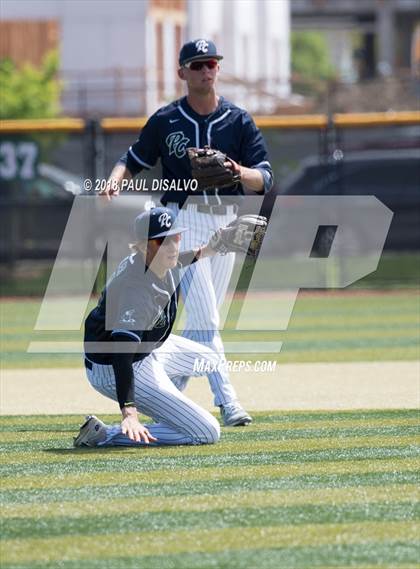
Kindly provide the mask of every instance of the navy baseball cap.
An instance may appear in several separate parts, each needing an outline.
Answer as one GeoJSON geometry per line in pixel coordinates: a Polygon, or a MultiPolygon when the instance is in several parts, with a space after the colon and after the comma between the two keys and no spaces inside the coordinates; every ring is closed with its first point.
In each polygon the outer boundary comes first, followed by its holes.
{"type": "Polygon", "coordinates": [[[211,40],[201,39],[198,39],[191,41],[184,44],[180,51],[179,58],[179,65],[182,66],[191,61],[213,59],[219,60],[223,59],[223,56],[217,53],[216,45],[211,40]]]}
{"type": "Polygon", "coordinates": [[[135,222],[135,232],[137,240],[147,240],[181,233],[186,231],[187,228],[180,227],[175,225],[176,218],[174,213],[169,208],[163,207],[156,207],[142,213],[137,216],[135,222]]]}

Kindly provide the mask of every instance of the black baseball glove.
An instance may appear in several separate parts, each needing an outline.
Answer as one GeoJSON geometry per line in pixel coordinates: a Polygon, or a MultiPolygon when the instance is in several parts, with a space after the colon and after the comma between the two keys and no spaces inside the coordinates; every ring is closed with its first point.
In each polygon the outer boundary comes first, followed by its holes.
{"type": "Polygon", "coordinates": [[[209,242],[209,247],[223,255],[229,252],[244,252],[249,257],[255,258],[258,254],[264,237],[267,225],[267,218],[257,215],[244,215],[229,223],[225,228],[221,228],[214,233],[209,242]]]}
{"type": "Polygon", "coordinates": [[[191,165],[192,178],[198,181],[197,189],[201,191],[231,186],[240,181],[240,175],[235,168],[232,160],[223,153],[215,149],[211,149],[208,145],[202,149],[196,148],[187,148],[188,154],[191,165]],[[230,162],[234,168],[226,167],[224,162],[230,162]]]}

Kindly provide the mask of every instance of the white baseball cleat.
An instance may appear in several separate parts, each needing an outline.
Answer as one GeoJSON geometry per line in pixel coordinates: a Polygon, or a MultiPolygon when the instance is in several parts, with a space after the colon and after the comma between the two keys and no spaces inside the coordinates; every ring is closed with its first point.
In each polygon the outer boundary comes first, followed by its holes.
{"type": "Polygon", "coordinates": [[[252,417],[243,409],[239,403],[235,402],[220,406],[220,410],[222,419],[225,426],[246,426],[252,422],[252,417]]]}
{"type": "Polygon", "coordinates": [[[106,425],[94,415],[88,415],[85,422],[80,428],[78,436],[74,438],[73,443],[73,447],[95,447],[99,443],[106,439],[106,425]]]}

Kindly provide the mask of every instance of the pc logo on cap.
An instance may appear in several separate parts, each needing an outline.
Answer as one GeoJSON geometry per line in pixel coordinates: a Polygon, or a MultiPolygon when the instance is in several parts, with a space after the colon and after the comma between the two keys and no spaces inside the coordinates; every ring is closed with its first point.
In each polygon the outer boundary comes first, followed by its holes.
{"type": "Polygon", "coordinates": [[[214,59],[219,60],[223,59],[223,56],[217,53],[216,45],[212,41],[201,38],[185,43],[181,49],[179,56],[179,64],[181,67],[187,63],[197,60],[214,59]]]}
{"type": "Polygon", "coordinates": [[[181,233],[187,230],[187,228],[177,226],[175,222],[176,220],[175,214],[168,208],[164,207],[156,207],[142,213],[137,216],[135,222],[135,232],[137,240],[147,240],[170,235],[181,233]]]}

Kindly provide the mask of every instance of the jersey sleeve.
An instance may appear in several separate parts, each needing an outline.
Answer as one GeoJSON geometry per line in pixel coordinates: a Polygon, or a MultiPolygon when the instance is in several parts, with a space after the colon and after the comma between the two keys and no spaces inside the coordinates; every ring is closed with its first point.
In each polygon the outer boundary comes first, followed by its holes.
{"type": "MultiPolygon", "coordinates": [[[[116,386],[117,398],[121,409],[126,406],[135,406],[134,376],[132,365],[134,356],[134,352],[130,353],[117,353],[113,357],[112,364],[114,372],[116,386]]],[[[115,338],[116,343],[124,341],[123,335],[115,338]]],[[[116,348],[118,351],[118,343],[116,348]]]]}
{"type": "Polygon", "coordinates": [[[158,116],[154,113],[149,119],[141,131],[137,140],[120,159],[119,162],[124,164],[133,176],[137,174],[144,169],[151,169],[156,163],[160,155],[159,138],[159,121],[158,116]]]}
{"type": "Polygon", "coordinates": [[[244,113],[242,120],[242,130],[240,154],[241,158],[241,164],[249,168],[256,168],[261,172],[264,182],[264,193],[268,192],[273,187],[273,174],[271,164],[270,165],[266,144],[260,131],[255,124],[252,118],[248,113],[244,113]]]}

